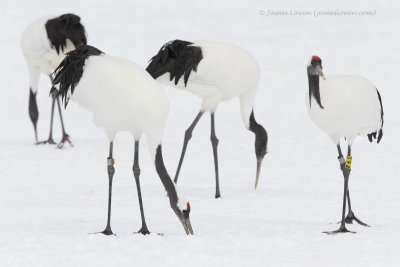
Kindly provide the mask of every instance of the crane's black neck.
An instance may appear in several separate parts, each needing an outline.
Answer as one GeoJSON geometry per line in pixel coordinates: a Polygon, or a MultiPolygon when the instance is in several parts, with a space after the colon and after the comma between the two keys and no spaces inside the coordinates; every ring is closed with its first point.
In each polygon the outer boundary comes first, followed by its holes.
{"type": "Polygon", "coordinates": [[[258,160],[263,158],[267,152],[267,150],[268,136],[266,131],[263,126],[257,123],[254,116],[254,111],[252,111],[252,112],[249,119],[249,130],[253,132],[255,135],[255,150],[256,156],[258,160]]]}
{"type": "Polygon", "coordinates": [[[32,122],[35,128],[36,128],[37,123],[39,114],[38,109],[37,103],[36,96],[37,93],[32,91],[32,88],[30,88],[29,103],[29,114],[32,122]]]}
{"type": "Polygon", "coordinates": [[[45,25],[46,30],[48,38],[50,41],[52,48],[56,49],[58,55],[63,52],[67,45],[67,39],[69,39],[74,45],[76,47],[83,44],[83,45],[87,45],[87,40],[84,26],[80,22],[80,17],[76,15],[72,14],[64,14],[60,16],[49,20],[48,20],[45,25]]]}
{"type": "Polygon", "coordinates": [[[320,93],[319,80],[319,76],[317,75],[313,75],[309,73],[308,72],[309,90],[309,95],[310,109],[311,107],[312,98],[314,98],[321,109],[324,109],[321,102],[320,93]]]}
{"type": "Polygon", "coordinates": [[[155,164],[156,170],[164,187],[168,194],[168,196],[170,200],[170,204],[172,208],[175,208],[178,202],[178,198],[175,186],[168,173],[166,169],[163,161],[162,152],[162,148],[161,144],[157,147],[156,151],[155,160],[155,164]]]}
{"type": "Polygon", "coordinates": [[[190,75],[192,71],[197,72],[197,68],[200,62],[203,58],[202,50],[200,47],[194,46],[191,42],[179,40],[175,40],[165,44],[159,51],[158,54],[152,57],[146,71],[155,79],[164,74],[170,72],[170,81],[174,80],[176,86],[183,75],[185,87],[186,87],[190,75]]]}

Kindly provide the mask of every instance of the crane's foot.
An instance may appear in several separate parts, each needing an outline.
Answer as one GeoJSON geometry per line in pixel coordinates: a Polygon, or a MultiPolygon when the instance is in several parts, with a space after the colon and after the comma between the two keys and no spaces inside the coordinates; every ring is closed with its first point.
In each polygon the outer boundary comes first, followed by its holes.
{"type": "Polygon", "coordinates": [[[150,232],[145,225],[143,228],[143,225],[142,227],[137,233],[139,234],[146,235],[150,234],[150,232]]]}
{"type": "Polygon", "coordinates": [[[216,189],[215,193],[215,197],[216,199],[221,198],[220,190],[219,183],[218,183],[215,189],[216,189]]]}
{"type": "MultiPolygon", "coordinates": [[[[139,234],[146,235],[150,235],[151,233],[147,228],[147,226],[144,230],[143,227],[137,232],[132,233],[135,234],[139,234]]],[[[162,233],[156,233],[156,235],[160,236],[164,236],[166,234],[162,233]]]]}
{"type": "Polygon", "coordinates": [[[51,145],[56,144],[52,138],[53,137],[49,137],[48,140],[42,141],[40,141],[36,142],[36,145],[46,144],[50,144],[51,145]]]}
{"type": "MultiPolygon", "coordinates": [[[[353,224],[353,220],[354,221],[361,225],[366,227],[370,227],[371,226],[363,222],[356,217],[352,211],[350,211],[347,215],[345,219],[345,223],[348,224],[353,224]]],[[[342,222],[340,221],[338,222],[336,223],[339,224],[342,222]]]]}
{"type": "Polygon", "coordinates": [[[349,212],[346,217],[345,219],[345,223],[348,224],[352,224],[353,222],[354,221],[361,225],[366,227],[370,227],[371,226],[363,222],[356,217],[352,211],[349,211],[349,212]]]}
{"type": "Polygon", "coordinates": [[[333,235],[343,233],[353,233],[353,234],[357,232],[350,231],[344,226],[346,225],[342,225],[338,230],[334,231],[328,231],[322,232],[329,235],[333,235]]]}
{"type": "Polygon", "coordinates": [[[69,138],[69,135],[65,133],[64,132],[62,139],[58,145],[57,144],[57,148],[61,149],[63,148],[65,143],[69,143],[72,148],[73,146],[73,145],[69,138]]]}
{"type": "Polygon", "coordinates": [[[117,235],[113,233],[110,227],[107,226],[105,230],[104,231],[91,233],[89,234],[99,234],[108,235],[112,235],[116,236],[117,235]]]}
{"type": "Polygon", "coordinates": [[[103,231],[98,233],[100,233],[106,235],[116,235],[110,230],[112,229],[106,229],[103,231]]]}

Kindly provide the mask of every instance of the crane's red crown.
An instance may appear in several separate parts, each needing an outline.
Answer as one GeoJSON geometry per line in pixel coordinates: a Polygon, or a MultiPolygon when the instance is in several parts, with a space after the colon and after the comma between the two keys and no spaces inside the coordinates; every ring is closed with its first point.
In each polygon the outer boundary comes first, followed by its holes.
{"type": "Polygon", "coordinates": [[[312,61],[321,61],[320,57],[316,56],[312,56],[312,61]]]}

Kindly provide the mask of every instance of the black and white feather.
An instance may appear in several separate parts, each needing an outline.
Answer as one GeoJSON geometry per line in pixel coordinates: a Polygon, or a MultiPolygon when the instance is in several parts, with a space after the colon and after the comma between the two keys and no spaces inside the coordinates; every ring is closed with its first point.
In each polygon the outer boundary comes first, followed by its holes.
{"type": "MultiPolygon", "coordinates": [[[[52,129],[53,121],[50,122],[50,131],[48,140],[43,142],[38,142],[37,129],[36,131],[39,114],[36,99],[40,75],[43,74],[52,79],[51,74],[61,62],[64,58],[65,54],[70,51],[81,45],[85,45],[87,41],[85,29],[81,21],[80,17],[74,14],[64,14],[60,16],[50,16],[42,17],[32,22],[25,30],[22,35],[21,42],[21,46],[27,65],[29,76],[30,91],[29,106],[29,114],[34,127],[36,143],[55,143],[52,139],[52,129]]],[[[64,142],[68,141],[68,135],[65,131],[61,113],[60,110],[60,115],[63,137],[59,145],[60,148],[64,142]]],[[[59,100],[53,97],[52,111],[51,114],[54,115],[54,104],[56,100],[59,106],[59,100]]]]}
{"type": "MultiPolygon", "coordinates": [[[[181,222],[187,234],[193,234],[189,218],[190,204],[179,194],[164,165],[162,154],[162,139],[168,114],[169,105],[167,96],[154,79],[143,69],[130,61],[109,55],[94,47],[86,45],[82,45],[67,54],[65,58],[56,69],[53,84],[58,89],[58,93],[67,105],[69,97],[78,104],[92,113],[95,124],[105,130],[110,141],[110,151],[108,163],[109,175],[113,175],[113,160],[112,155],[113,141],[118,133],[122,131],[129,131],[135,139],[135,150],[134,173],[139,193],[140,192],[139,180],[140,170],[137,158],[139,154],[138,146],[142,136],[146,136],[147,143],[149,147],[150,156],[154,163],[156,170],[165,189],[168,193],[171,207],[181,222]]],[[[108,219],[108,226],[103,233],[112,234],[108,219]]],[[[147,227],[143,224],[140,233],[148,233],[147,227]]],[[[111,199],[111,192],[110,190],[109,215],[110,219],[111,199]]],[[[142,205],[140,193],[138,202],[142,205]]],[[[144,222],[144,213],[142,213],[142,222],[144,222]]]]}
{"type": "Polygon", "coordinates": [[[367,135],[369,140],[377,139],[378,144],[381,140],[383,133],[384,115],[381,95],[374,85],[366,79],[355,75],[334,75],[325,77],[322,68],[322,60],[317,56],[312,56],[307,68],[308,79],[309,83],[309,91],[307,97],[307,110],[312,121],[323,131],[328,135],[337,148],[340,169],[343,175],[344,181],[342,217],[339,230],[329,232],[325,232],[329,234],[346,233],[350,232],[346,227],[346,223],[350,224],[354,221],[364,226],[369,226],[356,217],[352,207],[350,199],[349,180],[352,167],[353,156],[352,155],[352,147],[357,137],[367,135]],[[341,139],[347,142],[347,157],[342,153],[341,139]],[[348,207],[347,217],[346,213],[348,207]]]}
{"type": "Polygon", "coordinates": [[[219,103],[239,96],[242,119],[246,128],[256,134],[255,148],[257,163],[256,186],[257,186],[261,163],[267,151],[268,136],[264,128],[255,121],[253,106],[260,78],[260,68],[255,58],[245,50],[234,45],[209,41],[200,41],[192,42],[180,40],[174,40],[163,45],[156,55],[151,58],[147,70],[152,77],[165,84],[174,86],[193,93],[201,97],[203,101],[199,114],[194,121],[191,127],[186,131],[184,145],[180,163],[174,180],[177,181],[187,142],[200,116],[205,112],[211,112],[212,127],[212,139],[214,154],[216,178],[216,197],[219,197],[217,148],[218,140],[215,135],[214,116],[219,103]]]}
{"type": "Polygon", "coordinates": [[[364,78],[353,75],[333,75],[325,78],[322,71],[321,59],[317,56],[313,56],[307,68],[309,83],[309,91],[307,101],[307,106],[309,114],[314,123],[327,133],[331,139],[335,144],[339,143],[340,138],[344,137],[351,145],[358,135],[367,135],[371,142],[375,137],[379,143],[383,135],[384,114],[381,96],[379,92],[373,84],[364,78]],[[320,75],[323,80],[319,80],[320,75]]]}
{"type": "Polygon", "coordinates": [[[68,38],[73,44],[76,47],[80,45],[86,45],[87,43],[86,35],[84,26],[80,22],[80,17],[74,14],[65,14],[58,17],[48,20],[45,25],[48,37],[50,41],[52,48],[55,48],[58,54],[63,53],[67,45],[68,38]]]}
{"type": "MultiPolygon", "coordinates": [[[[57,95],[60,96],[66,107],[68,103],[69,99],[69,95],[73,94],[76,86],[79,82],[82,76],[85,62],[90,56],[97,56],[103,54],[103,52],[96,48],[88,45],[84,45],[76,48],[76,49],[67,53],[64,59],[56,69],[54,72],[54,79],[53,84],[58,85],[58,90],[57,95]]],[[[53,87],[49,93],[53,93],[53,91],[57,88],[53,87]]]]}
{"type": "Polygon", "coordinates": [[[169,73],[171,82],[173,79],[176,86],[183,75],[184,77],[184,82],[186,87],[190,75],[192,71],[197,71],[197,67],[200,62],[203,58],[202,51],[200,47],[195,46],[190,42],[178,40],[174,40],[166,44],[159,50],[158,54],[151,58],[150,63],[146,69],[154,79],[156,79],[165,73],[169,73]]]}

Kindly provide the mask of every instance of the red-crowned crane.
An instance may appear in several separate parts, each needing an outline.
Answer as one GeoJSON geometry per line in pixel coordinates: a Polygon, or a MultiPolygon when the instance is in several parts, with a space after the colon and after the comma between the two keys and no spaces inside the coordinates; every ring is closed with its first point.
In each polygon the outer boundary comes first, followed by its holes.
{"type": "Polygon", "coordinates": [[[237,96],[239,97],[242,117],[245,127],[255,134],[255,149],[257,164],[255,188],[257,188],[262,161],[267,152],[268,135],[264,128],[255,120],[253,108],[256,93],[260,77],[260,68],[254,57],[240,47],[229,44],[207,41],[190,42],[179,40],[174,40],[163,45],[156,56],[152,57],[146,70],[156,79],[168,85],[172,85],[189,91],[199,96],[203,99],[200,111],[185,133],[183,148],[174,181],[177,182],[187,146],[196,125],[205,112],[211,112],[211,140],[213,151],[215,168],[216,188],[215,199],[220,197],[217,148],[219,141],[215,133],[215,121],[214,116],[219,103],[237,96]]]}
{"type": "Polygon", "coordinates": [[[53,88],[52,92],[57,92],[57,96],[61,96],[63,103],[67,105],[70,95],[80,105],[93,113],[93,118],[96,125],[105,129],[110,141],[109,154],[107,161],[109,181],[108,211],[107,226],[102,233],[106,235],[113,234],[110,223],[111,211],[112,184],[114,172],[113,141],[117,133],[121,131],[129,131],[133,136],[135,140],[133,171],[136,183],[142,222],[142,226],[139,232],[145,235],[149,233],[145,220],[139,178],[140,173],[139,162],[139,142],[143,133],[146,137],[148,142],[150,155],[154,161],[156,170],[168,194],[171,207],[181,222],[187,234],[193,234],[189,216],[190,210],[190,204],[178,195],[175,185],[169,176],[163,162],[161,143],[169,108],[168,100],[163,90],[147,72],[128,60],[108,55],[91,46],[83,45],[66,54],[65,58],[55,71],[55,77],[53,83],[58,89],[53,88]]]}
{"type": "Polygon", "coordinates": [[[317,56],[312,56],[307,69],[309,85],[309,93],[307,97],[307,107],[309,115],[312,121],[329,136],[333,143],[337,146],[340,168],[344,177],[344,188],[342,217],[340,227],[338,230],[326,233],[330,234],[350,232],[344,224],[355,221],[364,226],[368,226],[356,217],[351,207],[350,196],[348,186],[348,182],[352,164],[352,158],[351,153],[352,145],[358,135],[367,135],[371,143],[376,138],[378,144],[383,136],[383,121],[384,123],[382,100],[379,92],[373,84],[367,80],[361,77],[352,75],[336,75],[325,77],[322,71],[322,60],[317,56]],[[342,153],[340,143],[340,138],[345,138],[348,144],[347,157],[345,158],[342,153]],[[347,216],[345,216],[346,210],[346,198],[349,210],[347,216]],[[323,79],[320,81],[319,76],[323,79]]]}
{"type": "Polygon", "coordinates": [[[45,141],[39,142],[37,132],[37,123],[39,115],[36,98],[40,75],[42,73],[52,78],[51,74],[63,59],[66,53],[87,42],[84,26],[80,22],[80,17],[73,14],[64,14],[58,17],[50,16],[43,17],[36,20],[27,27],[22,36],[21,42],[21,46],[28,68],[30,85],[29,108],[29,115],[34,127],[35,137],[36,143],[44,143],[55,144],[52,137],[53,119],[55,103],[57,101],[63,135],[58,147],[61,149],[65,142],[71,143],[68,135],[65,130],[59,100],[53,94],[52,101],[49,138],[45,141]]]}

